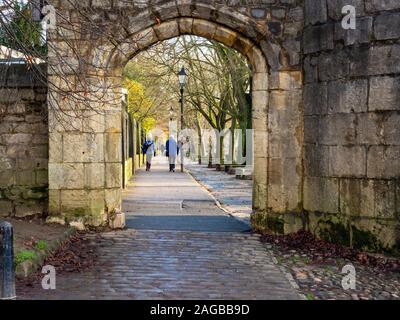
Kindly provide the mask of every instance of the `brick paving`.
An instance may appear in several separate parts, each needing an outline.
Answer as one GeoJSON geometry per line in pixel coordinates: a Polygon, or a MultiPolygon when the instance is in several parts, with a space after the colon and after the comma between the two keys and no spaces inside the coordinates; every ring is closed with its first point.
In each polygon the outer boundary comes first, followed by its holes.
{"type": "Polygon", "coordinates": [[[160,164],[150,173],[140,171],[132,185],[125,194],[124,206],[128,217],[128,230],[87,235],[91,240],[91,244],[98,254],[98,260],[92,268],[83,272],[59,274],[57,278],[57,290],[45,291],[37,284],[32,288],[22,288],[17,293],[20,299],[213,299],[299,299],[299,295],[281,270],[275,263],[272,255],[260,240],[258,235],[251,233],[246,225],[228,216],[211,202],[211,197],[187,174],[171,174],[163,172],[167,168],[160,164]],[[161,186],[168,189],[169,197],[157,192],[161,186]]]}

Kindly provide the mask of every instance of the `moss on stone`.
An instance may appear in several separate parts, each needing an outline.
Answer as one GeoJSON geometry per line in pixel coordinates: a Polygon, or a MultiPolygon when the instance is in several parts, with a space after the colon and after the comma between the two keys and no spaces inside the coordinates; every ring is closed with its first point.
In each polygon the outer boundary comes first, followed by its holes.
{"type": "Polygon", "coordinates": [[[251,216],[251,221],[253,228],[257,231],[265,232],[263,231],[271,232],[277,234],[284,234],[284,226],[285,224],[283,219],[277,216],[273,216],[272,214],[263,213],[261,212],[257,212],[251,216]]]}
{"type": "Polygon", "coordinates": [[[267,215],[266,219],[266,223],[268,230],[270,230],[275,233],[280,234],[284,234],[284,222],[281,218],[268,215],[267,215]]]}
{"type": "Polygon", "coordinates": [[[318,236],[322,239],[326,241],[346,246],[350,246],[350,231],[347,226],[341,223],[337,223],[330,221],[323,221],[325,222],[320,223],[325,225],[324,227],[320,227],[318,236]]]}

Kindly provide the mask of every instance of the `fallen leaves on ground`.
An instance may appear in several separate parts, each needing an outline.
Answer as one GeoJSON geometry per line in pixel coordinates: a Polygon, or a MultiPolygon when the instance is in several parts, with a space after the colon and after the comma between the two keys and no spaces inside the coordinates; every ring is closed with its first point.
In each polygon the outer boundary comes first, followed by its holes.
{"type": "Polygon", "coordinates": [[[275,244],[278,246],[288,250],[295,250],[303,254],[307,254],[315,263],[323,263],[333,258],[340,258],[349,260],[381,270],[400,272],[400,259],[375,255],[358,250],[324,241],[316,238],[311,233],[304,231],[300,231],[296,233],[288,235],[273,235],[265,234],[261,237],[263,241],[275,244]]]}
{"type": "MultiPolygon", "coordinates": [[[[91,245],[90,240],[86,237],[84,233],[77,233],[68,239],[62,242],[56,251],[45,259],[43,265],[50,265],[55,267],[57,274],[61,274],[65,272],[81,272],[91,267],[95,264],[97,256],[93,245],[91,245]]],[[[27,278],[17,279],[17,281],[24,285],[31,286],[44,276],[39,269],[38,271],[27,278]]]]}

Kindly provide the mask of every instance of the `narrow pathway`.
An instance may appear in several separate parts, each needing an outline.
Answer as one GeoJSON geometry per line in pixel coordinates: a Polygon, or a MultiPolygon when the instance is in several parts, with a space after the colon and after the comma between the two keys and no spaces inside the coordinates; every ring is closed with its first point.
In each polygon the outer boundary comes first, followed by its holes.
{"type": "Polygon", "coordinates": [[[249,225],[250,225],[250,218],[252,211],[252,202],[253,180],[237,180],[235,175],[226,173],[225,171],[218,171],[214,168],[208,168],[207,165],[189,164],[186,168],[194,178],[212,194],[215,199],[219,202],[223,209],[230,213],[231,215],[249,225]]]}
{"type": "Polygon", "coordinates": [[[92,243],[99,255],[99,262],[91,269],[81,273],[62,274],[57,277],[57,289],[53,291],[45,291],[38,288],[33,289],[26,298],[57,299],[244,299],[299,299],[298,295],[280,269],[274,264],[271,254],[259,240],[259,236],[250,232],[248,226],[226,214],[216,206],[212,197],[187,173],[169,173],[166,164],[161,162],[154,165],[151,173],[140,170],[131,185],[124,194],[123,210],[127,213],[127,230],[107,233],[92,237],[92,243]]]}

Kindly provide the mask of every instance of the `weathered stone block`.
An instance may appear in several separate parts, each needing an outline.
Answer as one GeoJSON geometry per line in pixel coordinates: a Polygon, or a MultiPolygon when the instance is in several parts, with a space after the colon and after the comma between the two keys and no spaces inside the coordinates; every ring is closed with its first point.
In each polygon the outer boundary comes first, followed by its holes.
{"type": "Polygon", "coordinates": [[[94,111],[88,111],[84,112],[82,122],[83,132],[88,133],[102,133],[106,130],[105,123],[105,114],[101,111],[99,110],[98,112],[94,111]]]}
{"type": "Polygon", "coordinates": [[[294,212],[298,212],[300,209],[301,195],[301,178],[300,174],[301,166],[301,160],[297,158],[285,158],[281,159],[269,159],[268,174],[269,183],[267,187],[268,203],[267,202],[268,209],[275,213],[294,212]]]}
{"type": "Polygon", "coordinates": [[[18,170],[16,173],[16,181],[18,185],[25,186],[34,186],[35,184],[35,172],[32,170],[18,170]]]}
{"type": "Polygon", "coordinates": [[[63,148],[62,143],[60,143],[62,140],[62,134],[57,132],[52,132],[49,136],[49,149],[48,154],[49,152],[49,162],[54,163],[59,163],[63,161],[63,148]]]}
{"type": "Polygon", "coordinates": [[[268,74],[266,73],[260,73],[258,72],[253,74],[253,91],[267,91],[269,88],[268,78],[268,74]]]}
{"type": "Polygon", "coordinates": [[[367,12],[375,12],[380,11],[391,10],[400,8],[400,3],[396,0],[365,0],[365,5],[367,12]]]}
{"type": "Polygon", "coordinates": [[[320,132],[319,134],[320,125],[319,127],[320,120],[318,116],[305,116],[304,119],[304,143],[309,144],[314,144],[318,143],[320,132]]]}
{"type": "Polygon", "coordinates": [[[85,190],[61,190],[61,211],[69,221],[75,221],[79,219],[83,220],[85,224],[87,223],[91,225],[97,226],[101,225],[105,218],[104,209],[104,191],[98,190],[93,190],[89,191],[85,190]]]}
{"type": "Polygon", "coordinates": [[[153,27],[159,40],[164,40],[169,39],[175,37],[179,35],[179,29],[177,21],[169,21],[153,27]]]}
{"type": "Polygon", "coordinates": [[[82,133],[78,134],[72,133],[63,133],[63,162],[99,162],[104,161],[104,139],[103,134],[88,134],[82,133]]]}
{"type": "Polygon", "coordinates": [[[341,50],[342,51],[334,51],[327,53],[321,54],[318,58],[318,71],[319,79],[322,81],[334,80],[344,78],[349,75],[349,59],[346,52],[341,50]]]}
{"type": "Polygon", "coordinates": [[[110,133],[112,132],[104,134],[105,138],[105,151],[104,155],[106,163],[107,162],[120,162],[122,157],[122,152],[121,141],[122,137],[121,133],[110,133]]]}
{"type": "Polygon", "coordinates": [[[300,124],[301,118],[300,120],[301,114],[300,110],[302,98],[301,91],[274,91],[270,94],[269,115],[269,129],[275,132],[283,132],[287,131],[292,132],[300,124]]]}
{"type": "Polygon", "coordinates": [[[100,189],[105,187],[105,164],[103,163],[86,163],[85,165],[84,163],[85,173],[85,187],[89,189],[100,189]]]}
{"type": "Polygon", "coordinates": [[[57,189],[84,189],[84,167],[83,163],[78,163],[74,164],[70,163],[49,163],[49,188],[54,190],[57,189]]]}
{"type": "Polygon", "coordinates": [[[308,84],[304,86],[303,96],[304,114],[307,115],[322,115],[327,114],[328,108],[327,110],[328,102],[328,91],[326,83],[311,83],[313,84],[308,84]]]}
{"type": "Polygon", "coordinates": [[[268,131],[264,130],[255,130],[254,133],[254,144],[253,146],[254,150],[254,154],[261,155],[267,155],[268,153],[268,147],[269,135],[268,131]]]}
{"type": "Polygon", "coordinates": [[[330,50],[334,48],[334,26],[329,24],[323,24],[325,25],[315,26],[309,27],[304,30],[303,45],[304,49],[304,53],[307,54],[326,50],[330,50]]]}
{"type": "Polygon", "coordinates": [[[106,207],[108,212],[112,212],[115,209],[119,210],[121,208],[122,194],[121,190],[120,188],[117,188],[113,189],[105,189],[105,201],[106,207]]]}
{"type": "Polygon", "coordinates": [[[350,72],[352,76],[382,75],[387,74],[400,73],[400,44],[394,44],[392,45],[374,46],[369,48],[367,47],[353,48],[352,53],[350,67],[350,72]]]}
{"type": "Polygon", "coordinates": [[[318,81],[318,59],[319,58],[315,57],[306,56],[304,60],[303,59],[304,79],[305,83],[313,83],[318,81]]]}
{"type": "MultiPolygon", "coordinates": [[[[3,188],[11,186],[16,184],[16,174],[14,170],[10,169],[11,170],[1,170],[0,173],[0,188],[3,188]]],[[[0,164],[1,166],[1,161],[0,164]]]]}
{"type": "Polygon", "coordinates": [[[0,217],[7,217],[12,215],[13,213],[13,208],[12,201],[8,200],[0,200],[0,217]]]}
{"type": "Polygon", "coordinates": [[[342,28],[341,22],[335,23],[335,41],[341,40],[347,46],[357,44],[362,44],[370,42],[372,38],[373,30],[373,17],[364,17],[362,18],[358,18],[357,21],[356,29],[350,29],[346,30],[342,28]]]}
{"type": "Polygon", "coordinates": [[[335,115],[321,116],[319,119],[319,143],[326,145],[345,145],[354,144],[356,141],[356,116],[352,114],[333,114],[335,115]]]}
{"type": "Polygon", "coordinates": [[[369,108],[370,111],[385,110],[400,110],[400,77],[395,77],[385,76],[383,77],[373,77],[370,79],[369,108]]]}
{"type": "Polygon", "coordinates": [[[105,132],[110,132],[114,133],[118,132],[122,132],[121,126],[122,116],[120,111],[115,112],[109,111],[111,112],[106,112],[105,117],[105,132]]]}
{"type": "Polygon", "coordinates": [[[118,213],[113,216],[113,217],[110,221],[110,225],[109,223],[110,228],[115,229],[124,229],[126,224],[125,213],[118,213]]]}
{"type": "Polygon", "coordinates": [[[211,39],[212,39],[214,35],[217,28],[217,24],[206,21],[197,19],[194,19],[193,22],[192,31],[195,35],[206,38],[211,39]]]}
{"type": "Polygon", "coordinates": [[[17,204],[15,207],[15,216],[19,218],[22,218],[36,215],[40,216],[44,213],[45,209],[45,207],[44,203],[34,202],[25,202],[22,204],[17,204]]]}
{"type": "Polygon", "coordinates": [[[400,120],[400,115],[396,112],[374,113],[370,112],[357,115],[357,136],[359,144],[372,145],[400,145],[400,130],[399,126],[400,120]]]}
{"type": "Polygon", "coordinates": [[[335,81],[329,82],[328,89],[328,113],[332,114],[337,113],[344,113],[365,112],[367,111],[368,91],[368,80],[360,79],[361,80],[343,81],[335,81]]]}
{"type": "Polygon", "coordinates": [[[54,190],[50,189],[48,193],[48,207],[49,215],[57,215],[61,214],[61,190],[54,190]]]}
{"type": "Polygon", "coordinates": [[[367,150],[365,147],[355,146],[336,146],[334,147],[330,147],[329,159],[329,172],[332,177],[366,177],[366,158],[367,150]]]}
{"type": "Polygon", "coordinates": [[[121,188],[122,180],[122,165],[119,163],[106,163],[105,166],[105,173],[106,179],[105,184],[106,182],[106,188],[121,188]]]}
{"type": "Polygon", "coordinates": [[[329,177],[329,146],[316,145],[312,144],[307,144],[304,148],[304,172],[305,176],[316,177],[329,177]]]}
{"type": "Polygon", "coordinates": [[[367,174],[368,178],[398,178],[400,175],[400,146],[372,146],[368,149],[367,170],[367,174]]]}
{"type": "Polygon", "coordinates": [[[330,178],[306,177],[304,181],[304,206],[305,210],[315,212],[334,213],[338,213],[339,209],[339,183],[338,179],[330,178]]]}
{"type": "Polygon", "coordinates": [[[305,22],[306,24],[310,24],[323,23],[327,21],[327,1],[325,0],[305,0],[305,22]]]}
{"type": "Polygon", "coordinates": [[[347,215],[355,216],[359,216],[367,218],[388,219],[394,219],[396,216],[396,204],[395,200],[396,184],[392,181],[382,180],[350,179],[340,179],[340,204],[341,212],[347,215]]]}
{"type": "Polygon", "coordinates": [[[17,133],[15,134],[4,134],[0,136],[1,139],[0,142],[5,145],[22,144],[29,144],[32,142],[33,134],[17,133]]]}
{"type": "Polygon", "coordinates": [[[396,39],[400,38],[400,13],[385,13],[380,15],[375,18],[374,29],[374,35],[377,40],[381,40],[396,39]]]}
{"type": "Polygon", "coordinates": [[[252,65],[253,70],[254,74],[267,74],[268,72],[268,68],[266,59],[261,50],[259,49],[255,46],[253,46],[251,50],[247,53],[247,57],[252,65]]]}
{"type": "Polygon", "coordinates": [[[278,72],[273,72],[270,74],[269,83],[269,89],[271,90],[273,89],[288,90],[288,91],[300,89],[302,88],[302,76],[301,72],[297,71],[282,71],[278,72]]]}
{"type": "Polygon", "coordinates": [[[191,34],[192,32],[193,19],[191,18],[181,18],[178,20],[179,26],[180,35],[181,34],[191,34]]]}
{"type": "Polygon", "coordinates": [[[344,6],[349,5],[355,7],[357,17],[364,16],[365,12],[364,7],[364,0],[328,0],[327,2],[328,12],[328,16],[333,19],[336,20],[340,20],[343,18],[342,9],[344,6]]]}
{"type": "Polygon", "coordinates": [[[366,217],[373,217],[374,213],[374,196],[369,187],[369,180],[353,179],[340,179],[340,209],[341,213],[350,216],[360,216],[361,214],[366,217]]]}
{"type": "Polygon", "coordinates": [[[149,28],[135,34],[134,38],[131,39],[137,44],[137,45],[139,49],[144,49],[150,46],[158,41],[157,35],[154,30],[153,28],[149,28]]]}

